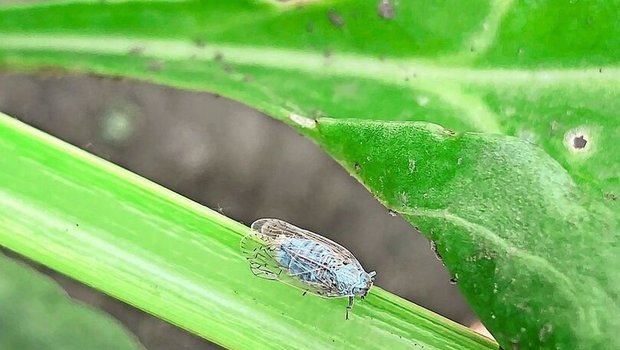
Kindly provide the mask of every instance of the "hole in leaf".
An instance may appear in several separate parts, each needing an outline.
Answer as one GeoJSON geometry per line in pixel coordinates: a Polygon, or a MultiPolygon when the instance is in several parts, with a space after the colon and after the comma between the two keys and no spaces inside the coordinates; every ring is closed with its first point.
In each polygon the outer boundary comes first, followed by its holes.
{"type": "Polygon", "coordinates": [[[564,140],[565,147],[570,151],[574,153],[591,153],[593,150],[593,145],[594,147],[591,131],[586,128],[582,127],[578,127],[569,131],[565,133],[564,140]]]}
{"type": "Polygon", "coordinates": [[[580,135],[573,138],[573,147],[577,149],[584,149],[588,141],[585,139],[584,135],[580,135]]]}

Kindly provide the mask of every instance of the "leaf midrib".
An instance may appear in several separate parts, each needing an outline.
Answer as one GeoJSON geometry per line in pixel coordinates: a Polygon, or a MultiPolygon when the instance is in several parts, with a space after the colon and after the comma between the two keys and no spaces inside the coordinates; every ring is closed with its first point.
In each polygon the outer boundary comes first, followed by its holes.
{"type": "Polygon", "coordinates": [[[531,70],[500,68],[476,68],[447,64],[437,65],[436,59],[430,60],[416,58],[402,59],[381,59],[346,53],[339,53],[327,56],[322,53],[305,52],[300,50],[280,49],[270,47],[246,46],[210,42],[203,47],[198,47],[193,41],[180,39],[159,39],[118,36],[99,36],[5,34],[0,34],[0,49],[25,50],[40,50],[76,52],[99,54],[128,55],[133,48],[141,48],[141,55],[174,60],[203,59],[212,61],[219,52],[229,63],[266,67],[277,69],[310,72],[329,76],[333,75],[363,77],[402,85],[415,85],[416,81],[425,82],[449,82],[461,85],[472,84],[480,85],[499,84],[503,85],[540,83],[550,85],[561,85],[569,82],[580,83],[620,82],[620,67],[608,66],[581,68],[531,70]],[[406,84],[405,77],[415,78],[406,84]]]}
{"type": "Polygon", "coordinates": [[[620,67],[607,67],[533,70],[458,66],[453,64],[454,60],[441,60],[441,64],[425,59],[414,58],[404,59],[381,59],[348,53],[339,53],[327,56],[321,53],[269,47],[247,46],[211,42],[203,47],[198,46],[191,40],[89,35],[38,34],[0,34],[0,50],[67,52],[108,55],[130,55],[131,51],[140,48],[140,59],[155,58],[177,61],[190,60],[212,61],[221,55],[227,63],[289,71],[310,73],[314,76],[335,76],[368,79],[391,85],[430,92],[441,98],[443,103],[454,106],[460,112],[454,114],[474,130],[488,133],[503,133],[498,117],[480,97],[464,91],[464,87],[478,86],[500,88],[523,86],[560,86],[568,84],[592,88],[611,85],[620,85],[620,67]]]}

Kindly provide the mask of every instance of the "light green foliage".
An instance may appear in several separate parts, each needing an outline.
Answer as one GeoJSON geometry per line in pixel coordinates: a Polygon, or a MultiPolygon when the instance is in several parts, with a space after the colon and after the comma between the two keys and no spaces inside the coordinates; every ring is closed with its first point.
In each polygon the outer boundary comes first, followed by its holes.
{"type": "Polygon", "coordinates": [[[17,7],[0,11],[0,62],[13,69],[59,68],[131,77],[186,88],[216,92],[248,104],[290,124],[312,138],[349,169],[386,205],[401,213],[429,237],[437,241],[440,253],[476,312],[504,346],[620,348],[615,332],[619,327],[620,264],[619,229],[620,162],[616,152],[620,131],[618,112],[620,108],[620,26],[618,1],[506,1],[397,1],[392,15],[379,8],[379,1],[348,0],[277,6],[270,2],[235,0],[231,1],[69,2],[52,6],[17,7]],[[455,135],[442,128],[418,122],[430,122],[455,131],[455,135]]]}
{"type": "Polygon", "coordinates": [[[116,349],[121,350],[133,350],[144,349],[115,320],[99,311],[72,301],[55,282],[31,269],[0,254],[0,325],[0,348],[5,349],[36,350],[44,349],[55,350],[81,350],[85,349],[100,350],[116,349]]]}

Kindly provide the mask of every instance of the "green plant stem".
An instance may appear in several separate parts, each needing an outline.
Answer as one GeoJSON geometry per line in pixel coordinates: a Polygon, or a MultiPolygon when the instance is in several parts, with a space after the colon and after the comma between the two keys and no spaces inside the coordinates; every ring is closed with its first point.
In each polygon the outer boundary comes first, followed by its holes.
{"type": "Polygon", "coordinates": [[[494,349],[496,344],[459,325],[378,288],[374,289],[366,300],[357,304],[350,321],[344,321],[345,300],[339,299],[328,300],[310,296],[302,297],[299,291],[283,284],[259,279],[252,275],[238,248],[240,237],[249,231],[247,227],[138,176],[47,135],[4,115],[0,116],[0,244],[106,293],[219,344],[234,349],[285,348],[413,348],[417,345],[426,349],[494,349]]]}

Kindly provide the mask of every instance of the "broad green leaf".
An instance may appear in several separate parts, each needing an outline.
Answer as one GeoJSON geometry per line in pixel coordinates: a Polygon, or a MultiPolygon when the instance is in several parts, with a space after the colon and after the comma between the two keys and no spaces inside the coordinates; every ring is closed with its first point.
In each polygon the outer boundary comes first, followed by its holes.
{"type": "Polygon", "coordinates": [[[0,114],[0,240],[1,244],[117,298],[226,347],[236,349],[302,348],[323,349],[332,347],[380,349],[384,348],[473,349],[495,349],[497,344],[465,328],[376,287],[365,301],[356,304],[350,321],[344,321],[346,300],[305,296],[298,290],[287,285],[254,277],[239,249],[240,238],[248,232],[248,228],[142,178],[0,114]]]}
{"type": "Polygon", "coordinates": [[[57,68],[131,77],[184,88],[211,91],[242,101],[296,127],[319,143],[353,173],[359,168],[358,178],[385,204],[404,215],[427,236],[438,241],[441,254],[475,311],[505,347],[522,345],[536,347],[620,347],[612,332],[618,327],[620,285],[619,230],[620,160],[614,151],[620,131],[620,72],[618,68],[620,40],[620,1],[582,1],[387,1],[326,1],[303,5],[280,5],[264,1],[234,0],[228,1],[77,2],[8,8],[0,12],[0,62],[11,69],[57,68]],[[429,124],[392,124],[377,121],[428,121],[460,133],[447,139],[421,136],[429,124]],[[519,286],[506,282],[512,273],[519,286]]]}
{"type": "Polygon", "coordinates": [[[542,347],[611,349],[615,347],[613,332],[620,327],[620,320],[615,311],[620,288],[618,259],[620,255],[617,213],[598,202],[590,200],[558,163],[541,150],[518,139],[497,135],[467,133],[456,135],[445,129],[424,123],[398,122],[363,122],[352,120],[319,119],[317,126],[320,142],[347,168],[365,183],[388,207],[393,208],[433,239],[463,292],[474,308],[483,311],[484,323],[493,329],[495,336],[506,341],[509,346],[530,349],[542,347]]]}
{"type": "MultiPolygon", "coordinates": [[[[12,260],[0,253],[0,325],[0,348],[5,349],[35,350],[44,349],[54,350],[58,349],[71,350],[143,349],[135,339],[112,318],[77,302],[72,301],[58,285],[49,278],[19,263],[12,260]]],[[[7,228],[2,225],[2,230],[6,232],[7,228]]],[[[0,224],[5,221],[0,219],[0,224]]]]}

